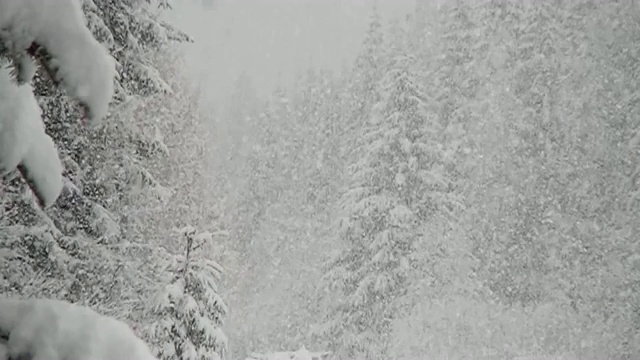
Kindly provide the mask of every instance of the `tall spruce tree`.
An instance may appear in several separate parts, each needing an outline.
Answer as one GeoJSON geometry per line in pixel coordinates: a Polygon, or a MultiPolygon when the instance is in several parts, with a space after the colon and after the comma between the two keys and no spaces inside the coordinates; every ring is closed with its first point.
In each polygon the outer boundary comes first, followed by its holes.
{"type": "Polygon", "coordinates": [[[179,231],[184,239],[184,254],[178,258],[169,270],[173,277],[168,284],[157,296],[151,309],[158,319],[153,328],[154,343],[158,348],[159,358],[164,359],[200,360],[211,359],[225,359],[228,345],[227,337],[221,329],[228,310],[224,302],[218,294],[218,285],[223,269],[213,261],[202,258],[196,251],[208,241],[212,241],[211,233],[198,233],[194,228],[187,226],[179,231]]]}
{"type": "Polygon", "coordinates": [[[329,330],[336,341],[333,346],[343,350],[347,356],[365,356],[369,358],[383,358],[390,345],[391,323],[397,314],[400,296],[406,291],[406,280],[419,266],[420,260],[415,252],[421,225],[438,211],[444,211],[450,186],[443,164],[442,144],[438,143],[442,132],[433,102],[422,87],[420,73],[416,71],[415,58],[407,54],[396,54],[382,82],[382,99],[375,107],[358,143],[364,156],[350,167],[353,181],[341,200],[343,218],[340,235],[346,243],[346,250],[333,261],[327,280],[338,288],[344,300],[336,309],[329,323],[329,330]]]}

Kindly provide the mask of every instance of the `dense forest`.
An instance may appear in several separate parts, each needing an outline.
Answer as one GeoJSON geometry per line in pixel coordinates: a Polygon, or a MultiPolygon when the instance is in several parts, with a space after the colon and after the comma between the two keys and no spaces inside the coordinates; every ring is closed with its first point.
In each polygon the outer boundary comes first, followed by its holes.
{"type": "Polygon", "coordinates": [[[418,0],[410,17],[386,20],[372,7],[369,27],[358,59],[341,73],[316,68],[299,73],[293,86],[282,86],[268,99],[259,98],[250,76],[239,77],[229,101],[216,112],[183,77],[181,50],[190,37],[160,20],[165,2],[84,0],[84,9],[91,30],[117,61],[116,93],[105,123],[91,130],[76,123],[78,108],[39,71],[32,82],[43,113],[47,133],[54,140],[64,166],[65,187],[54,205],[42,209],[20,175],[8,174],[0,185],[0,294],[57,298],[85,305],[126,322],[165,359],[243,359],[251,353],[307,348],[331,352],[330,359],[507,359],[527,355],[561,355],[598,359],[640,359],[640,122],[633,115],[640,107],[638,84],[640,69],[640,6],[632,0],[601,2],[589,0],[524,2],[513,0],[452,1],[435,7],[418,0]]]}

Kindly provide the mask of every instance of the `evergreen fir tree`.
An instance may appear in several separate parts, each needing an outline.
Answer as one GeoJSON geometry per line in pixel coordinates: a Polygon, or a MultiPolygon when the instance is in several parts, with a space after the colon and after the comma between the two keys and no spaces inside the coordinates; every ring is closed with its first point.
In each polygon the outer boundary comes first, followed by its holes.
{"type": "Polygon", "coordinates": [[[197,233],[194,228],[188,226],[179,230],[185,241],[185,252],[172,267],[170,271],[174,274],[171,281],[158,295],[153,305],[152,310],[159,319],[154,326],[154,341],[159,349],[159,358],[165,360],[174,359],[195,360],[226,359],[227,339],[221,328],[225,317],[228,311],[225,304],[218,294],[217,283],[220,279],[222,268],[215,262],[201,258],[196,252],[206,241],[210,241],[211,235],[207,233],[197,233]]]}
{"type": "Polygon", "coordinates": [[[406,290],[406,281],[417,266],[419,260],[414,251],[418,242],[420,225],[448,204],[449,181],[443,167],[440,139],[442,130],[439,125],[433,103],[422,89],[414,58],[409,55],[401,54],[396,56],[382,83],[382,100],[375,108],[359,142],[364,157],[352,167],[353,182],[341,200],[344,215],[341,234],[348,247],[332,264],[326,280],[339,288],[345,299],[336,309],[328,325],[329,336],[337,340],[333,345],[345,352],[345,356],[364,356],[368,358],[383,358],[390,344],[391,323],[397,314],[399,298],[406,290]]]}

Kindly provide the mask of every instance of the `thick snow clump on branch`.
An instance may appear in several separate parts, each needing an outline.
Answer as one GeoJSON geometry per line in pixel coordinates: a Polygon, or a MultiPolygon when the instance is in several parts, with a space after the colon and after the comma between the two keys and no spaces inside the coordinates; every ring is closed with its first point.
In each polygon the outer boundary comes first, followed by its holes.
{"type": "Polygon", "coordinates": [[[134,334],[130,327],[121,321],[101,315],[87,307],[76,305],[62,301],[46,299],[14,299],[0,298],[0,360],[27,358],[35,360],[112,360],[119,359],[156,360],[148,346],[134,334]]]}
{"type": "Polygon", "coordinates": [[[39,200],[42,206],[48,206],[56,200],[63,187],[62,176],[62,165],[58,157],[56,148],[52,140],[45,132],[44,125],[41,118],[41,112],[30,85],[24,84],[19,86],[11,81],[9,69],[0,65],[0,176],[15,170],[20,164],[20,170],[39,200]]]}
{"type": "Polygon", "coordinates": [[[52,73],[54,80],[58,82],[87,109],[87,117],[92,120],[99,120],[107,115],[108,107],[114,91],[115,62],[104,47],[94,37],[86,25],[79,0],[0,0],[0,40],[15,59],[21,59],[28,49],[33,49],[33,43],[45,49],[50,58],[43,65],[52,73]]]}

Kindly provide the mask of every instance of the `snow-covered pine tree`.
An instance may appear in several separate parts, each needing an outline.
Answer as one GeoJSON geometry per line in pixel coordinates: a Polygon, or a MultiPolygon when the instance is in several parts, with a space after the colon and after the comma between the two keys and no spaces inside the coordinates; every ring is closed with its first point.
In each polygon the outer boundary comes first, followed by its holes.
{"type": "Polygon", "coordinates": [[[420,225],[437,211],[441,211],[451,204],[448,198],[450,183],[442,162],[441,129],[437,119],[436,109],[420,84],[422,80],[413,57],[407,54],[397,54],[381,84],[383,98],[375,107],[358,143],[364,156],[351,168],[353,181],[341,199],[343,217],[340,234],[348,248],[334,260],[326,277],[327,282],[336,286],[345,300],[336,308],[329,322],[327,337],[334,340],[332,346],[347,356],[364,356],[372,359],[383,358],[388,348],[391,323],[396,315],[399,298],[406,290],[408,277],[416,266],[417,254],[413,251],[419,238],[420,225]]]}
{"type": "Polygon", "coordinates": [[[227,338],[221,328],[228,311],[226,305],[218,294],[217,284],[220,279],[222,268],[216,262],[203,258],[197,254],[197,250],[212,238],[210,233],[199,233],[191,225],[178,230],[185,242],[183,255],[176,257],[176,262],[170,266],[171,279],[168,285],[160,291],[152,305],[152,311],[157,318],[153,328],[153,337],[160,359],[165,360],[175,359],[186,360],[213,360],[226,358],[227,348],[227,338]]]}

